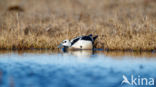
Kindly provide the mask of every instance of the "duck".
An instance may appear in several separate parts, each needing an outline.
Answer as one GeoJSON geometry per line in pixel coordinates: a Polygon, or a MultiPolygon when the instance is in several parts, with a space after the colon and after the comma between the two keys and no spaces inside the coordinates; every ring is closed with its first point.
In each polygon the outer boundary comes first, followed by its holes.
{"type": "Polygon", "coordinates": [[[61,48],[66,51],[67,50],[92,50],[94,47],[94,43],[96,39],[98,36],[98,35],[93,36],[91,33],[90,35],[80,36],[77,37],[70,40],[67,39],[62,41],[60,45],[59,44],[58,48],[61,48]]]}

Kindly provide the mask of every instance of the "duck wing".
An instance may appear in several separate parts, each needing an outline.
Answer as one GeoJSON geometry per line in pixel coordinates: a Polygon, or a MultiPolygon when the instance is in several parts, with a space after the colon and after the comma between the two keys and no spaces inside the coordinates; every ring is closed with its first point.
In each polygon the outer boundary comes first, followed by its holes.
{"type": "Polygon", "coordinates": [[[97,35],[93,37],[93,35],[91,34],[89,34],[88,37],[91,37],[94,42],[98,36],[99,35],[97,35]]]}
{"type": "Polygon", "coordinates": [[[98,36],[99,35],[97,35],[93,37],[94,42],[98,36]]]}
{"type": "Polygon", "coordinates": [[[73,39],[69,42],[71,42],[71,46],[77,42],[81,37],[78,37],[73,39]]]}
{"type": "Polygon", "coordinates": [[[92,36],[82,36],[81,40],[92,41],[93,43],[93,39],[92,36]]]}

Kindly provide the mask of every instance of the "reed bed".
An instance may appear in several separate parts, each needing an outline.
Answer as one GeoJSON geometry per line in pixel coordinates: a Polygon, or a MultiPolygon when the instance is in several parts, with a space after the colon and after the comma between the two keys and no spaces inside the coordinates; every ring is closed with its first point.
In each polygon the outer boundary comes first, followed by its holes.
{"type": "Polygon", "coordinates": [[[57,49],[57,47],[61,42],[61,41],[65,39],[70,39],[82,35],[86,35],[91,34],[99,36],[95,43],[96,48],[101,48],[109,50],[122,50],[151,51],[156,49],[156,0],[10,0],[0,1],[0,2],[0,49],[34,49],[32,48],[39,49],[57,49]]]}

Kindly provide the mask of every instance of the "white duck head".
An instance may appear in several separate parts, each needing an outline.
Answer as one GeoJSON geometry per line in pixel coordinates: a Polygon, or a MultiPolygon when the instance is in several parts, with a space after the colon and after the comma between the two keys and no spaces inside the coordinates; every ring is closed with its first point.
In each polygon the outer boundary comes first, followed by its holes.
{"type": "Polygon", "coordinates": [[[58,47],[60,48],[65,46],[66,47],[70,47],[71,46],[71,42],[68,40],[63,40],[62,42],[58,47]]]}

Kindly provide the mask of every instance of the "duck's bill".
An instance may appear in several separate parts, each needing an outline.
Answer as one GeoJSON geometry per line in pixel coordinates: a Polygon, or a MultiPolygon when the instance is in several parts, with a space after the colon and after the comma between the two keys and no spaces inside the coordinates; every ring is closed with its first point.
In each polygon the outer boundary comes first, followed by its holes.
{"type": "Polygon", "coordinates": [[[58,48],[62,48],[63,46],[61,43],[58,47],[58,48]]]}

